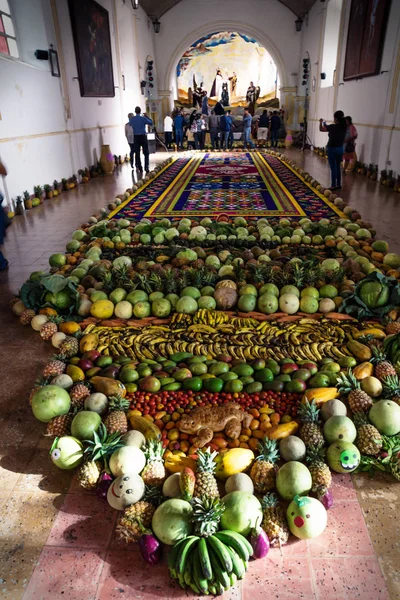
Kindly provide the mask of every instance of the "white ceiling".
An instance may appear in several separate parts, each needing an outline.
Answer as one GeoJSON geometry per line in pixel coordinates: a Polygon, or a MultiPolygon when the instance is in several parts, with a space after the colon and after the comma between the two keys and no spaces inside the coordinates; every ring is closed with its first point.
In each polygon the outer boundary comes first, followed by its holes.
{"type": "MultiPolygon", "coordinates": [[[[182,0],[139,0],[140,4],[149,16],[159,18],[182,0]]],[[[296,15],[305,14],[312,6],[316,0],[278,0],[288,8],[296,15]]],[[[262,0],[266,2],[269,0],[262,0]]]]}

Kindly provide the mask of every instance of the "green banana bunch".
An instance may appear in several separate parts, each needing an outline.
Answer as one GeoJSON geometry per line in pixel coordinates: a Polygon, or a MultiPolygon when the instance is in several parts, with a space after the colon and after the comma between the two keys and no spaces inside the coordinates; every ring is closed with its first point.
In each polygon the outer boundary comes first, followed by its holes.
{"type": "Polygon", "coordinates": [[[253,550],[246,538],[235,532],[224,530],[207,537],[189,536],[175,544],[168,555],[168,565],[171,577],[179,582],[182,588],[188,588],[200,595],[221,595],[238,581],[243,578],[247,569],[249,558],[253,555],[253,550]]]}

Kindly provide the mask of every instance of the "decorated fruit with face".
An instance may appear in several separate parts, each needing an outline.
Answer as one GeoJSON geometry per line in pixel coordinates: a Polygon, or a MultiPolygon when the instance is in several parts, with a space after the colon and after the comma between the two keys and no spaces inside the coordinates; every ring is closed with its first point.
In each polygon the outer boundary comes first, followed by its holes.
{"type": "Polygon", "coordinates": [[[53,462],[59,469],[69,470],[75,468],[81,463],[83,456],[83,445],[79,440],[71,436],[65,436],[55,439],[50,450],[50,455],[53,462]]]}
{"type": "Polygon", "coordinates": [[[355,470],[358,466],[360,462],[360,454],[358,448],[352,443],[339,440],[330,445],[327,451],[327,461],[330,468],[334,471],[340,473],[349,473],[355,470]]]}
{"type": "Polygon", "coordinates": [[[327,514],[326,510],[321,502],[315,498],[304,496],[300,496],[296,495],[294,499],[289,505],[287,512],[287,519],[289,527],[292,534],[301,539],[309,539],[318,537],[325,529],[327,522],[327,514]]]}
{"type": "Polygon", "coordinates": [[[107,496],[107,500],[111,507],[117,510],[123,510],[127,507],[140,501],[144,494],[145,490],[145,485],[143,479],[135,473],[127,473],[118,477],[113,481],[108,489],[107,496]]]}

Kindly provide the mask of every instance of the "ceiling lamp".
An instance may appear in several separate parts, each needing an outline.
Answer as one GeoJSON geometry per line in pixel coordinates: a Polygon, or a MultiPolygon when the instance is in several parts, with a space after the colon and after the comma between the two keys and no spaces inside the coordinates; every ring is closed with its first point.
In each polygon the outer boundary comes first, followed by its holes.
{"type": "Polygon", "coordinates": [[[153,23],[154,32],[157,34],[160,32],[161,23],[160,23],[157,18],[153,23]]]}
{"type": "Polygon", "coordinates": [[[302,28],[303,20],[301,17],[298,17],[295,21],[296,30],[297,32],[301,32],[302,28]]]}

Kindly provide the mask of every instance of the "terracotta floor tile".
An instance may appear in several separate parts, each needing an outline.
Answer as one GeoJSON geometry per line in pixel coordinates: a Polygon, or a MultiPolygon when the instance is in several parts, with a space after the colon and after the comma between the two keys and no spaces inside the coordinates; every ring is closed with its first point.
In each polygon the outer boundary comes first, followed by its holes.
{"type": "Polygon", "coordinates": [[[30,578],[37,564],[41,551],[41,547],[29,548],[22,543],[16,545],[8,551],[0,551],[0,597],[4,600],[20,600],[24,594],[30,578]]]}
{"type": "Polygon", "coordinates": [[[4,494],[5,493],[11,492],[14,486],[17,482],[21,473],[28,463],[31,455],[31,451],[27,449],[18,449],[10,447],[0,447],[0,493],[4,494]]]}
{"type": "Polygon", "coordinates": [[[369,556],[373,555],[373,550],[368,533],[359,504],[352,501],[341,501],[328,511],[328,523],[324,533],[317,538],[307,541],[311,557],[319,556],[324,556],[328,557],[335,556],[369,556]]]}
{"type": "Polygon", "coordinates": [[[40,557],[38,565],[30,581],[23,600],[42,600],[63,598],[70,600],[95,600],[97,587],[103,565],[104,555],[96,550],[76,550],[64,548],[57,548],[45,547],[40,557]]]}
{"type": "Polygon", "coordinates": [[[108,504],[96,497],[73,494],[67,494],[46,543],[51,546],[63,546],[73,548],[93,548],[104,550],[108,547],[116,518],[116,511],[111,508],[108,504]]]}
{"type": "Polygon", "coordinates": [[[311,561],[312,569],[316,587],[318,600],[389,600],[389,596],[379,566],[377,559],[374,557],[347,557],[345,558],[331,558],[327,559],[313,558],[311,561]]]}
{"type": "Polygon", "coordinates": [[[140,568],[143,562],[139,551],[137,545],[134,552],[113,551],[108,553],[102,574],[96,600],[114,600],[121,597],[146,599],[163,598],[166,600],[178,598],[186,596],[185,592],[174,582],[170,579],[166,565],[163,563],[151,568],[151,577],[148,568],[140,568]],[[137,568],[132,568],[134,564],[137,568]]]}
{"type": "Polygon", "coordinates": [[[332,479],[332,485],[331,489],[333,496],[334,503],[341,500],[352,501],[350,500],[357,501],[357,494],[352,481],[350,475],[334,473],[332,479]]]}
{"type": "Polygon", "coordinates": [[[262,600],[266,598],[271,598],[296,599],[303,598],[308,600],[314,597],[313,587],[308,557],[297,558],[299,559],[280,557],[275,555],[272,559],[268,553],[266,559],[252,562],[250,563],[248,572],[242,584],[243,590],[242,600],[262,600]]]}
{"type": "Polygon", "coordinates": [[[0,516],[0,528],[1,550],[9,553],[14,548],[22,544],[26,547],[33,548],[37,547],[41,548],[45,542],[50,528],[56,516],[57,510],[59,507],[59,496],[55,494],[47,494],[27,492],[23,492],[18,494],[13,492],[3,505],[2,512],[0,516]]]}
{"type": "Polygon", "coordinates": [[[22,492],[44,492],[64,494],[67,493],[70,486],[70,481],[72,476],[71,472],[53,468],[52,471],[44,473],[25,473],[21,474],[14,488],[13,492],[17,493],[22,492]]]}

